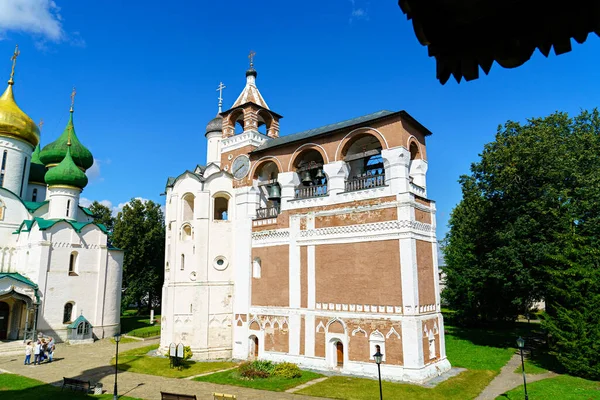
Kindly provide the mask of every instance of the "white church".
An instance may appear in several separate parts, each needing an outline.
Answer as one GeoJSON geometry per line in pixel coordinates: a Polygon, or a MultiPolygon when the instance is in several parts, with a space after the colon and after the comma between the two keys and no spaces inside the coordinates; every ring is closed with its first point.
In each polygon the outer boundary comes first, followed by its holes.
{"type": "Polygon", "coordinates": [[[120,311],[123,251],[112,247],[109,242],[106,227],[94,223],[91,211],[79,205],[80,194],[88,182],[85,172],[94,162],[92,155],[81,143],[75,133],[73,121],[73,93],[69,119],[65,130],[58,138],[41,149],[39,128],[16,104],[13,92],[15,64],[19,53],[17,48],[13,57],[13,64],[8,86],[0,98],[0,341],[15,341],[35,338],[40,332],[57,340],[73,342],[111,336],[120,331],[120,311]]]}
{"type": "Polygon", "coordinates": [[[382,376],[387,379],[421,383],[450,369],[445,350],[443,317],[441,313],[435,227],[435,202],[427,197],[426,173],[428,168],[426,140],[432,133],[405,111],[380,111],[294,134],[279,136],[281,116],[270,108],[258,89],[252,59],[243,91],[228,110],[220,112],[206,127],[206,165],[198,165],[166,181],[166,244],[165,275],[162,298],[161,350],[167,353],[170,343],[190,345],[196,359],[236,358],[294,362],[305,368],[367,376],[378,376],[373,353],[383,352],[382,376]]]}

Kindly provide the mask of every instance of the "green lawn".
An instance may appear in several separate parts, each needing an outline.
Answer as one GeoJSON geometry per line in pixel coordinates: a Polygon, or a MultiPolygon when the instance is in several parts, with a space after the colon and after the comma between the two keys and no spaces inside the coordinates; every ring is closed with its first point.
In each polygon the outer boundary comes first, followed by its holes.
{"type": "MultiPolygon", "coordinates": [[[[18,375],[10,374],[0,374],[0,398],[14,400],[61,400],[66,398],[71,399],[102,399],[107,400],[112,399],[113,394],[105,394],[100,396],[86,395],[79,392],[67,391],[63,391],[59,388],[39,381],[18,375]]],[[[130,397],[119,397],[120,400],[142,400],[130,397]]]]}
{"type": "MultiPolygon", "coordinates": [[[[223,361],[215,362],[194,362],[188,361],[181,370],[175,368],[171,369],[169,365],[169,359],[167,358],[148,356],[147,353],[158,348],[160,345],[152,345],[141,347],[119,353],[119,362],[118,369],[131,372],[175,378],[182,378],[220,370],[232,367],[237,363],[223,361]]],[[[114,365],[115,360],[114,357],[110,364],[114,365]]]]}
{"type": "MultiPolygon", "coordinates": [[[[525,360],[525,370],[526,374],[542,374],[548,372],[548,370],[542,367],[541,367],[533,362],[528,360],[525,360]]],[[[517,373],[521,374],[522,372],[522,368],[520,364],[515,370],[514,372],[517,373]]]]}
{"type": "MultiPolygon", "coordinates": [[[[137,342],[140,342],[140,340],[135,339],[126,337],[122,337],[119,342],[121,344],[137,342]]],[[[115,340],[112,338],[110,339],[111,343],[115,344],[115,340]]]]}
{"type": "MultiPolygon", "coordinates": [[[[479,371],[466,371],[457,376],[439,384],[434,388],[426,388],[414,385],[386,382],[382,382],[383,398],[390,399],[433,400],[465,400],[475,398],[491,380],[496,374],[491,371],[477,370],[479,371]]],[[[377,380],[342,377],[331,378],[301,390],[295,393],[336,399],[357,400],[371,400],[379,397],[379,388],[377,380]]]]}
{"type": "Polygon", "coordinates": [[[280,392],[318,378],[323,376],[322,375],[308,371],[302,371],[302,377],[298,378],[288,379],[282,377],[272,376],[268,378],[249,380],[241,377],[236,368],[235,370],[219,372],[217,373],[200,377],[194,378],[195,381],[209,382],[219,384],[245,387],[263,390],[277,391],[280,392]]]}
{"type": "MultiPolygon", "coordinates": [[[[143,316],[131,315],[131,313],[125,313],[121,318],[121,333],[133,336],[144,337],[156,336],[160,335],[160,323],[151,325],[149,320],[149,316],[143,316]]],[[[160,321],[160,315],[156,315],[154,319],[160,321]]]]}
{"type": "Polygon", "coordinates": [[[470,330],[447,327],[445,336],[447,357],[452,366],[466,368],[472,370],[489,370],[497,372],[506,364],[515,352],[515,349],[511,347],[506,348],[502,347],[496,347],[493,339],[486,343],[477,344],[473,343],[471,338],[476,331],[483,335],[488,334],[477,329],[470,330]]]}
{"type": "MultiPolygon", "coordinates": [[[[529,399],[549,399],[572,400],[596,400],[600,399],[600,382],[596,382],[574,377],[564,375],[557,377],[534,382],[527,385],[529,399]]],[[[523,386],[518,387],[496,398],[496,400],[522,400],[524,397],[523,386]]]]}

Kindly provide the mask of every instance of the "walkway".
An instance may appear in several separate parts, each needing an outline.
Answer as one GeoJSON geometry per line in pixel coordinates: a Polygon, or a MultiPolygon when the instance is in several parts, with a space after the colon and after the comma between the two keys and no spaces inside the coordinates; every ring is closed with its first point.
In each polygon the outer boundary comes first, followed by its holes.
{"type": "MultiPolygon", "coordinates": [[[[73,346],[62,344],[57,345],[55,356],[55,362],[38,366],[24,366],[22,357],[9,356],[5,357],[0,355],[0,370],[25,376],[52,384],[61,384],[63,376],[87,380],[94,382],[101,382],[108,393],[112,393],[114,382],[114,366],[110,366],[110,361],[115,351],[115,345],[108,340],[101,340],[93,344],[73,346]]],[[[150,400],[160,400],[160,391],[188,394],[196,394],[199,399],[212,399],[212,392],[235,394],[239,400],[314,400],[318,398],[287,393],[265,391],[193,381],[185,379],[167,378],[156,376],[119,371],[118,378],[119,394],[150,400]]],[[[127,350],[159,343],[157,339],[142,342],[121,344],[119,350],[127,350]]]]}
{"type": "MultiPolygon", "coordinates": [[[[493,400],[504,393],[513,389],[523,384],[522,374],[513,372],[521,365],[520,355],[515,354],[501,370],[499,375],[495,377],[476,399],[477,400],[493,400]]],[[[529,383],[557,376],[557,374],[552,372],[546,372],[548,373],[534,375],[526,374],[527,383],[529,383]]]]}

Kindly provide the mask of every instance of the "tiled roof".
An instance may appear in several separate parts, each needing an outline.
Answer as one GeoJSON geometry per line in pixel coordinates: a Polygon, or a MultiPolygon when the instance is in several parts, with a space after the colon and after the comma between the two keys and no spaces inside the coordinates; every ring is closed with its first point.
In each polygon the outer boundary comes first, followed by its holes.
{"type": "Polygon", "coordinates": [[[90,326],[91,327],[93,327],[86,318],[82,315],[80,315],[77,319],[67,326],[67,328],[73,329],[77,328],[79,324],[83,322],[87,322],[90,326]]]}
{"type": "Polygon", "coordinates": [[[18,273],[0,273],[0,280],[4,278],[10,278],[14,279],[34,288],[38,287],[39,286],[24,276],[18,273]]]}

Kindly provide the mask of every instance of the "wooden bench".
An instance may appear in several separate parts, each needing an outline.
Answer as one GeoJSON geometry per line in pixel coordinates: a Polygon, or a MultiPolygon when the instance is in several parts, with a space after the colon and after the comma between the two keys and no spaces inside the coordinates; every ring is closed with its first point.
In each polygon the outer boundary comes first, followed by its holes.
{"type": "Polygon", "coordinates": [[[213,400],[218,400],[231,399],[233,400],[237,399],[236,395],[225,394],[219,393],[213,393],[213,400]]]}
{"type": "Polygon", "coordinates": [[[161,391],[161,400],[197,400],[197,399],[196,395],[191,395],[179,394],[164,392],[161,391]]]}
{"type": "Polygon", "coordinates": [[[90,381],[85,381],[71,378],[63,377],[63,382],[61,390],[62,390],[66,387],[72,390],[80,390],[87,393],[94,389],[96,385],[91,385],[90,381]]]}

